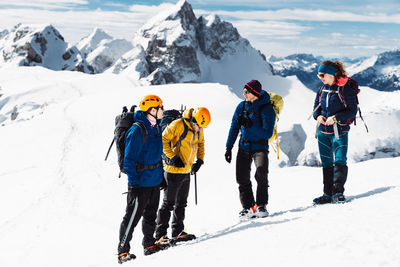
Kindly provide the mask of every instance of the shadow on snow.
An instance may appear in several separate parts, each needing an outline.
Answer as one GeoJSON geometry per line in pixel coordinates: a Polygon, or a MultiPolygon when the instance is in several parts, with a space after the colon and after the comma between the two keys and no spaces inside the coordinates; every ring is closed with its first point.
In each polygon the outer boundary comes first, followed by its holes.
{"type": "MultiPolygon", "coordinates": [[[[224,229],[220,230],[213,234],[204,234],[198,237],[194,242],[186,243],[186,245],[194,244],[212,239],[221,237],[229,234],[246,230],[252,228],[256,228],[264,226],[284,223],[296,220],[302,217],[294,217],[296,218],[287,219],[276,221],[266,221],[250,220],[239,222],[235,224],[224,229]]],[[[368,197],[386,192],[392,189],[396,188],[396,186],[388,186],[374,189],[364,193],[352,196],[348,196],[346,202],[351,202],[354,200],[368,197]]],[[[289,210],[272,213],[268,218],[275,217],[283,215],[287,213],[292,213],[303,212],[311,208],[315,208],[319,205],[311,205],[303,207],[299,207],[289,210]]]]}

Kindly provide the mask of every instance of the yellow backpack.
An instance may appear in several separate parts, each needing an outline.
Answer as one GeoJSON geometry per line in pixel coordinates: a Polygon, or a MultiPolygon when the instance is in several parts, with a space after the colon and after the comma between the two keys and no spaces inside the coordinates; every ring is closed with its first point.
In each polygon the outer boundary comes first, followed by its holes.
{"type": "Polygon", "coordinates": [[[279,139],[278,135],[277,124],[279,120],[279,116],[282,110],[284,103],[283,99],[280,95],[273,93],[268,93],[270,96],[270,102],[276,114],[276,116],[273,134],[271,138],[268,141],[271,146],[277,154],[277,159],[279,159],[279,139]],[[275,140],[276,145],[276,149],[273,145],[273,144],[275,140]]]}

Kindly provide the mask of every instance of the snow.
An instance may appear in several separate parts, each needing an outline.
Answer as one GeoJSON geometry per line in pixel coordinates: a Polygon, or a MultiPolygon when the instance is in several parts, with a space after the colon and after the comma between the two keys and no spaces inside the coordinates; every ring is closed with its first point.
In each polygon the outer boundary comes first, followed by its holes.
{"type": "Polygon", "coordinates": [[[347,70],[350,76],[352,76],[357,73],[367,69],[367,68],[372,67],[374,66],[378,58],[378,56],[376,55],[371,57],[370,57],[362,61],[361,61],[349,66],[347,70]]]}
{"type": "Polygon", "coordinates": [[[81,52],[85,57],[99,46],[100,42],[104,41],[105,40],[109,40],[113,39],[111,36],[106,33],[101,29],[97,28],[95,28],[89,35],[81,39],[76,45],[76,46],[81,52]]]}
{"type": "MultiPolygon", "coordinates": [[[[302,166],[281,168],[274,152],[270,152],[270,201],[268,207],[271,217],[239,223],[238,216],[240,209],[234,164],[227,164],[224,160],[225,144],[233,111],[241,100],[234,89],[220,83],[178,84],[139,87],[129,76],[109,73],[91,75],[75,72],[59,72],[40,67],[23,67],[1,66],[0,73],[1,94],[0,101],[0,151],[0,194],[1,211],[0,224],[0,265],[9,267],[20,266],[97,266],[117,266],[116,255],[119,227],[125,208],[126,175],[119,179],[115,148],[111,152],[109,160],[103,161],[113,136],[114,118],[124,105],[136,104],[144,94],[157,94],[162,98],[167,109],[179,108],[182,103],[188,107],[207,106],[213,118],[205,132],[206,144],[205,163],[197,175],[198,205],[194,205],[194,189],[192,183],[185,223],[187,230],[197,235],[198,240],[146,257],[142,252],[140,223],[136,228],[131,242],[132,250],[138,257],[132,264],[139,266],[155,266],[161,263],[165,266],[338,266],[399,266],[400,262],[400,210],[397,206],[400,200],[400,176],[398,171],[399,157],[349,163],[349,175],[345,194],[350,202],[340,205],[311,206],[312,199],[322,193],[322,169],[302,166]],[[19,113],[15,119],[11,120],[10,112],[16,107],[19,113]]],[[[358,149],[372,142],[389,143],[388,137],[398,146],[399,142],[399,92],[380,92],[363,87],[359,96],[370,131],[366,134],[361,123],[351,130],[350,149],[358,149]]],[[[283,78],[267,76],[272,80],[270,88],[284,96],[285,104],[279,123],[279,132],[288,132],[301,126],[307,136],[304,151],[316,149],[316,144],[312,143],[315,123],[307,120],[315,94],[303,86],[295,77],[283,78]],[[272,88],[279,84],[283,88],[272,88]]],[[[288,162],[287,156],[281,151],[282,160],[288,162]]],[[[349,150],[349,155],[358,154],[349,150]]]]}

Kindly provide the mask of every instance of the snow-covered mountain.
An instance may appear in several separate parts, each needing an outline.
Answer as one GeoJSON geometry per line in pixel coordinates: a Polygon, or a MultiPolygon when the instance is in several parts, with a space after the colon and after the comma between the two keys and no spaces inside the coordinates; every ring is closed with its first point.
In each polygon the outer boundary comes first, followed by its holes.
{"type": "Polygon", "coordinates": [[[92,33],[85,37],[80,40],[76,46],[80,51],[83,56],[94,69],[94,73],[102,73],[111,66],[124,54],[133,48],[132,43],[124,39],[115,39],[109,35],[99,28],[95,28],[92,33]]]}
{"type": "Polygon", "coordinates": [[[320,81],[315,76],[317,71],[318,65],[325,60],[339,60],[343,62],[348,73],[352,78],[358,81],[361,86],[367,86],[382,91],[392,91],[400,89],[400,49],[382,53],[368,58],[361,58],[355,59],[341,58],[337,59],[325,58],[319,56],[315,57],[310,54],[295,54],[284,57],[277,57],[271,56],[267,59],[273,67],[274,73],[283,77],[295,75],[304,85],[313,90],[318,90],[320,86],[320,81]]]}
{"type": "Polygon", "coordinates": [[[400,49],[388,51],[369,58],[361,62],[357,63],[349,68],[349,72],[353,74],[352,77],[358,81],[360,85],[367,86],[378,90],[385,91],[389,91],[400,90],[400,49]]]}
{"type": "Polygon", "coordinates": [[[133,41],[135,48],[124,55],[109,71],[115,73],[125,73],[133,77],[139,78],[143,82],[153,84],[160,84],[190,82],[218,82],[229,85],[233,88],[242,88],[243,82],[259,76],[272,75],[270,65],[265,61],[265,57],[250,45],[249,41],[241,37],[237,30],[231,23],[223,21],[216,15],[196,18],[191,6],[186,0],[181,0],[174,7],[164,11],[148,21],[136,34],[133,41]]]}
{"type": "Polygon", "coordinates": [[[0,63],[11,64],[21,66],[40,66],[54,70],[65,70],[78,71],[88,73],[93,73],[93,69],[81,55],[78,49],[74,46],[69,47],[60,33],[51,25],[28,25],[18,24],[10,30],[5,30],[0,33],[0,53],[3,55],[0,58],[0,63]]]}
{"type": "Polygon", "coordinates": [[[320,87],[320,80],[316,78],[317,69],[320,64],[325,59],[321,57],[315,57],[311,54],[294,54],[284,57],[280,57],[270,56],[267,60],[272,64],[274,73],[283,77],[292,76],[296,76],[304,85],[312,90],[317,91],[320,87]]]}

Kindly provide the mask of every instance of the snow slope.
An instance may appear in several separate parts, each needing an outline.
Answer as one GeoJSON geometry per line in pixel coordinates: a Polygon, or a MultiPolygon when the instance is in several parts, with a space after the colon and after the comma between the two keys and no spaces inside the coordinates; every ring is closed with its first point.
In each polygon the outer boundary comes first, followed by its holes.
{"type": "MultiPolygon", "coordinates": [[[[136,230],[131,243],[133,252],[139,257],[133,264],[139,266],[155,266],[161,263],[165,266],[338,266],[400,266],[400,231],[400,210],[397,206],[400,200],[400,176],[398,172],[399,158],[376,159],[349,165],[349,177],[345,192],[349,202],[343,205],[311,206],[311,200],[322,192],[321,169],[301,166],[288,168],[278,168],[279,163],[271,151],[269,218],[239,223],[237,215],[240,210],[234,166],[224,161],[225,143],[233,110],[240,100],[227,86],[218,84],[182,84],[136,87],[128,77],[110,74],[90,75],[74,72],[55,72],[41,67],[21,68],[1,67],[0,72],[1,95],[0,100],[0,114],[2,121],[0,144],[0,200],[1,206],[0,227],[0,266],[69,266],[117,266],[116,253],[119,226],[125,207],[126,176],[118,180],[115,150],[105,163],[104,156],[112,138],[115,117],[124,105],[136,104],[144,94],[155,93],[164,100],[166,108],[177,108],[183,103],[189,106],[207,106],[212,113],[212,122],[205,131],[206,143],[206,163],[198,172],[198,206],[194,205],[193,186],[190,192],[186,223],[187,230],[199,236],[196,241],[145,257],[142,253],[140,224],[136,230]],[[17,113],[12,121],[10,112],[16,105],[17,113]]],[[[294,78],[287,80],[285,111],[280,120],[280,132],[285,132],[296,123],[302,125],[307,136],[313,134],[313,123],[305,121],[314,95],[294,78]]],[[[390,125],[398,120],[398,94],[380,92],[385,105],[369,106],[370,110],[363,110],[367,118],[374,113],[383,124],[369,124],[370,128],[381,127],[370,134],[375,140],[386,141],[379,134],[391,131],[396,134],[398,129],[390,125]]],[[[363,88],[364,103],[377,92],[363,88]]],[[[369,135],[363,134],[356,137],[363,140],[369,135]]],[[[350,138],[351,145],[357,141],[350,138]]]]}

